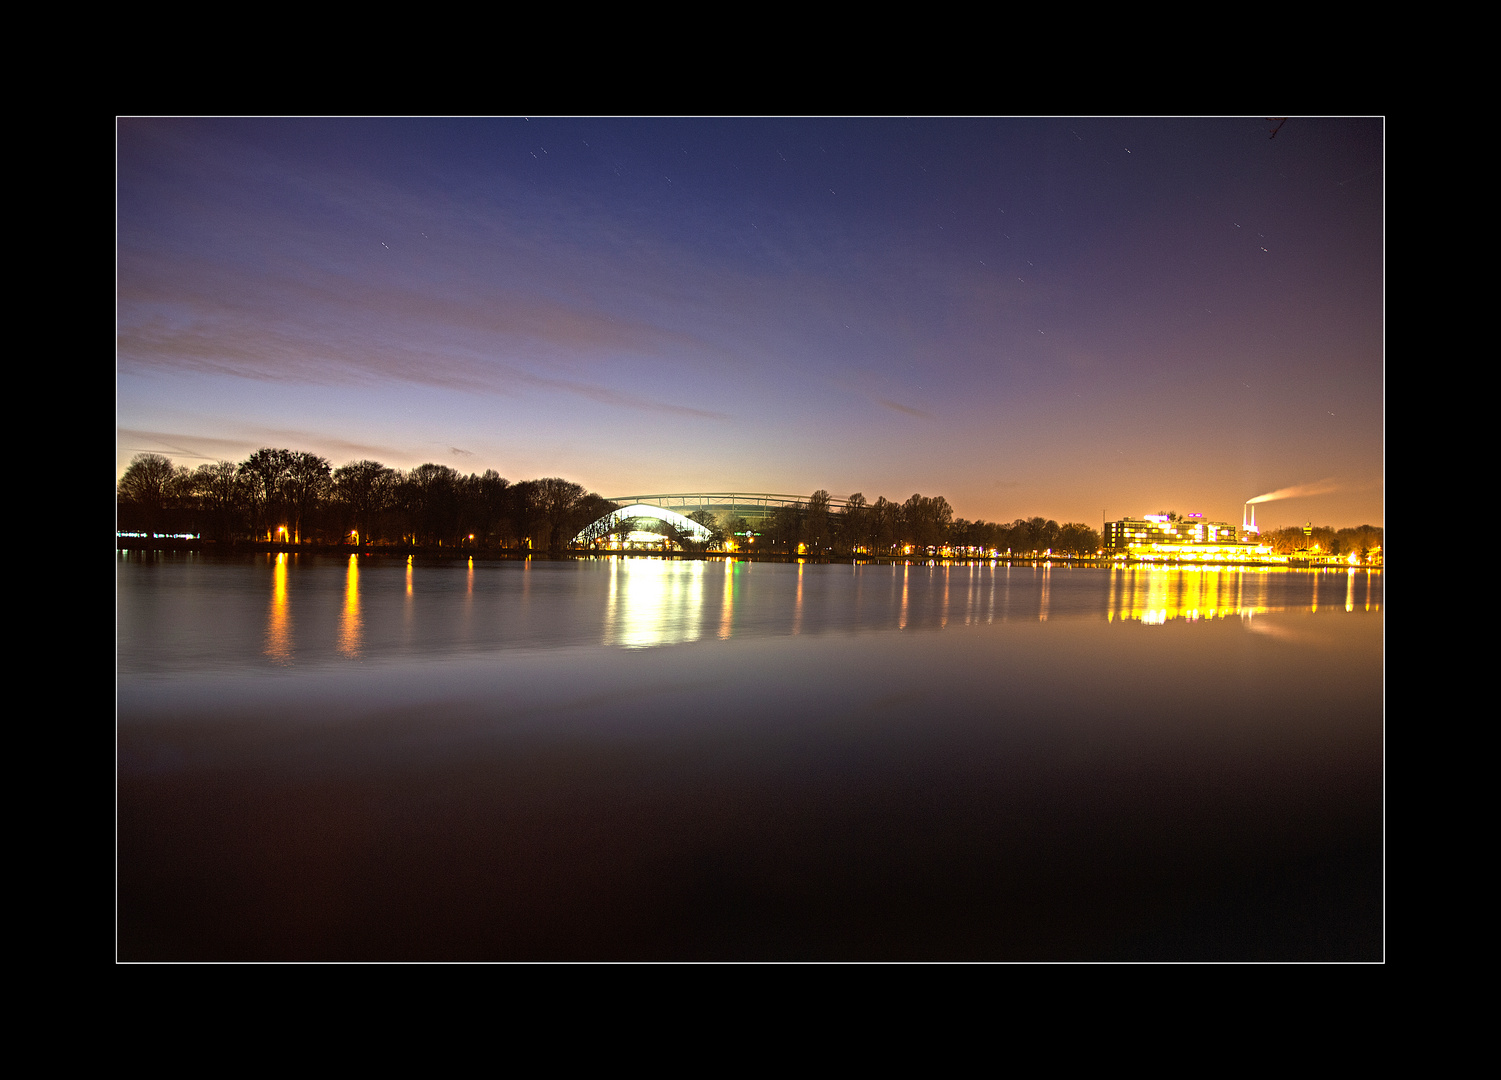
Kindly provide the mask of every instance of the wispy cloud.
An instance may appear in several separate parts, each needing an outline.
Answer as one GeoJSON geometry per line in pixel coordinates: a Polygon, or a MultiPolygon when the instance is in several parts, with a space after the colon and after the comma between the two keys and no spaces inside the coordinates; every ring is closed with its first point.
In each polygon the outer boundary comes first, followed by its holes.
{"type": "Polygon", "coordinates": [[[878,404],[886,408],[908,415],[924,419],[934,419],[933,414],[921,409],[886,399],[876,399],[878,404]]]}
{"type": "Polygon", "coordinates": [[[650,412],[721,421],[733,419],[730,414],[654,400],[607,387],[546,378],[528,374],[522,374],[517,377],[529,385],[578,395],[603,404],[650,412]]]}
{"type": "Polygon", "coordinates": [[[153,453],[171,457],[175,463],[182,463],[177,459],[185,459],[210,462],[237,455],[240,444],[223,439],[202,440],[179,433],[163,433],[122,429],[116,431],[120,450],[127,454],[153,453]],[[211,447],[218,447],[219,453],[204,452],[211,447]]]}
{"type": "Polygon", "coordinates": [[[204,266],[201,274],[183,273],[181,266],[160,276],[143,266],[122,289],[117,347],[120,371],[188,372],[305,385],[376,385],[393,382],[513,396],[526,387],[580,396],[601,404],[640,411],[719,420],[729,415],[612,386],[613,378],[578,378],[575,373],[613,375],[622,358],[637,358],[659,370],[673,369],[683,357],[721,359],[722,349],[695,336],[642,319],[535,296],[502,292],[435,295],[431,290],[387,283],[362,288],[315,272],[316,283],[302,276],[275,281],[204,266]]]}
{"type": "Polygon", "coordinates": [[[362,459],[402,461],[418,456],[406,447],[329,438],[324,432],[298,429],[252,427],[238,430],[228,435],[206,435],[183,431],[167,432],[118,427],[116,434],[119,450],[126,455],[149,452],[163,454],[178,464],[242,459],[255,448],[269,446],[313,451],[329,456],[335,465],[348,461],[362,459]]]}

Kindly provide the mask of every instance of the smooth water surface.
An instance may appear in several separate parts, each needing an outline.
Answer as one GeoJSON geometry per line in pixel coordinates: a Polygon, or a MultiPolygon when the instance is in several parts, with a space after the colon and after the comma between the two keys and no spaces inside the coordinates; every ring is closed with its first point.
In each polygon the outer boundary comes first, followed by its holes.
{"type": "Polygon", "coordinates": [[[125,554],[118,563],[120,955],[124,958],[709,959],[1379,959],[1382,954],[1382,574],[1376,573],[1104,570],[957,564],[869,566],[624,559],[440,564],[257,556],[238,560],[125,554]]]}

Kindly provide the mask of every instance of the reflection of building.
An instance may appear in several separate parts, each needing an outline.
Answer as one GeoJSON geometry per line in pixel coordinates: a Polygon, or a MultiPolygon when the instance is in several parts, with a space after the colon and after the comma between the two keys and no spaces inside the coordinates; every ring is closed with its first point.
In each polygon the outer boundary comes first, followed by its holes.
{"type": "Polygon", "coordinates": [[[1193,514],[1180,518],[1157,514],[1105,523],[1103,533],[1104,548],[1109,552],[1145,559],[1228,561],[1254,558],[1259,552],[1255,541],[1241,541],[1237,528],[1227,523],[1205,521],[1201,515],[1193,514]]]}

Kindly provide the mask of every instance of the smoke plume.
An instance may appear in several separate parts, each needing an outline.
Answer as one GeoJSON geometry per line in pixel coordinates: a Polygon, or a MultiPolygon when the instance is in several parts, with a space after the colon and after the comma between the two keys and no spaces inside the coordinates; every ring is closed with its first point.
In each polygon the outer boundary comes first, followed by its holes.
{"type": "Polygon", "coordinates": [[[1330,493],[1336,490],[1338,486],[1333,479],[1328,479],[1309,484],[1297,485],[1281,489],[1249,499],[1246,503],[1251,504],[1330,493]]]}

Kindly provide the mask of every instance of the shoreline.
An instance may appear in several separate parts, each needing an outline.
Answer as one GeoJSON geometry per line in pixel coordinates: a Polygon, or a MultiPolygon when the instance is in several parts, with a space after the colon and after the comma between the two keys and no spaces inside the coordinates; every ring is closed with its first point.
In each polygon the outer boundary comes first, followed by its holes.
{"type": "Polygon", "coordinates": [[[1145,559],[1128,557],[1055,554],[966,555],[962,554],[850,555],[723,551],[600,551],[568,550],[553,552],[518,549],[459,549],[425,546],[365,548],[352,545],[302,544],[245,541],[228,543],[190,539],[117,537],[117,552],[194,552],[210,554],[292,554],[403,558],[419,557],[425,560],[533,561],[561,561],[615,557],[668,559],[684,561],[731,561],[777,563],[814,563],[876,565],[992,562],[1010,565],[1059,565],[1093,567],[1233,568],[1237,567],[1301,569],[1384,570],[1383,563],[1351,563],[1336,558],[1323,563],[1290,557],[1274,560],[1145,559]]]}

